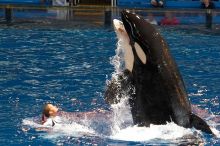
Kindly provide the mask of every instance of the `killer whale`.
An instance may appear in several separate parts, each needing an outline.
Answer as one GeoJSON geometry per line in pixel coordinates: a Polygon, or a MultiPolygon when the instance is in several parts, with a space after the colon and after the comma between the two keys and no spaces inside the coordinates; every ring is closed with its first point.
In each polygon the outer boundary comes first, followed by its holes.
{"type": "Polygon", "coordinates": [[[172,121],[181,126],[188,128],[194,127],[197,129],[210,134],[213,134],[206,122],[196,115],[191,112],[191,105],[188,98],[183,80],[176,64],[169,51],[169,46],[157,30],[140,16],[123,9],[121,13],[122,22],[114,19],[114,25],[117,36],[122,42],[122,46],[124,50],[125,70],[118,76],[117,80],[113,79],[107,86],[105,94],[105,100],[110,104],[117,103],[124,94],[128,94],[130,96],[129,101],[134,124],[141,126],[148,126],[151,124],[165,124],[172,121]]]}

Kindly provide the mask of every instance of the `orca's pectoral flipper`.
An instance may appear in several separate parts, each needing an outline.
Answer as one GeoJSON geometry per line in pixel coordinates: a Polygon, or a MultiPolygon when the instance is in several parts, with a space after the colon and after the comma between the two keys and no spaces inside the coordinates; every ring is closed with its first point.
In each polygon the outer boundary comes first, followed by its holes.
{"type": "Polygon", "coordinates": [[[202,119],[196,115],[195,114],[191,114],[191,126],[192,126],[197,129],[207,133],[209,134],[213,134],[214,136],[214,134],[210,128],[210,126],[202,119]]]}

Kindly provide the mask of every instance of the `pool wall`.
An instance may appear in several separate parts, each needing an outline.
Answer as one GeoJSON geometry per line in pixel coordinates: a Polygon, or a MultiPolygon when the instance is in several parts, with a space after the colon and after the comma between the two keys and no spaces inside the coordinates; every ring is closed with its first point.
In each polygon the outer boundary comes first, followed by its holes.
{"type": "MultiPolygon", "coordinates": [[[[11,24],[15,23],[18,24],[25,21],[38,22],[38,23],[42,20],[47,21],[47,22],[56,20],[56,22],[60,21],[62,23],[62,21],[67,21],[70,23],[80,24],[81,23],[86,24],[90,24],[96,26],[111,25],[112,19],[116,18],[120,20],[120,11],[125,8],[100,7],[76,7],[72,8],[54,7],[33,7],[14,6],[10,7],[11,12],[8,13],[12,15],[10,19],[12,19],[11,24]]],[[[149,14],[152,14],[157,22],[160,24],[160,22],[164,17],[167,13],[171,13],[172,17],[176,17],[179,21],[179,25],[206,25],[208,19],[206,14],[210,14],[211,23],[215,25],[220,25],[220,11],[218,10],[191,9],[156,9],[150,8],[152,9],[129,9],[139,14],[147,19],[149,14]]],[[[7,13],[6,8],[0,6],[0,24],[4,25],[5,19],[7,20],[6,13],[7,13]]],[[[67,24],[62,24],[65,25],[67,24]]]]}

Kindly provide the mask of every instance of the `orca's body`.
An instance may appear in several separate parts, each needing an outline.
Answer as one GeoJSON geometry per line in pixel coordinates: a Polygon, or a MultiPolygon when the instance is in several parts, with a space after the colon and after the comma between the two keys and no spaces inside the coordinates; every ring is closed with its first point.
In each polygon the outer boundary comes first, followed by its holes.
{"type": "Polygon", "coordinates": [[[201,118],[191,113],[191,107],[182,78],[176,64],[169,51],[169,48],[166,42],[155,28],[140,16],[129,12],[130,11],[122,11],[121,15],[122,21],[114,20],[114,24],[117,35],[121,41],[125,54],[125,66],[126,68],[123,74],[119,78],[121,86],[115,85],[118,84],[114,80],[109,84],[105,94],[106,101],[111,104],[118,102],[118,94],[129,94],[130,98],[129,102],[130,102],[131,111],[134,123],[143,126],[148,126],[151,124],[165,124],[172,121],[179,125],[187,128],[194,127],[208,133],[212,133],[209,126],[201,118]]]}

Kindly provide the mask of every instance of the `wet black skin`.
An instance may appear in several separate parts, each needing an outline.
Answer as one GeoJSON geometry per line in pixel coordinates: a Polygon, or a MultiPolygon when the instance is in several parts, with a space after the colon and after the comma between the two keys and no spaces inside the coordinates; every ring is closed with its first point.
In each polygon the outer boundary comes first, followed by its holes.
{"type": "Polygon", "coordinates": [[[151,124],[165,124],[168,122],[172,121],[181,126],[188,128],[193,126],[197,129],[201,130],[208,133],[212,133],[212,132],[206,122],[191,112],[191,107],[186,91],[185,86],[177,66],[169,51],[167,43],[155,28],[141,17],[128,11],[121,11],[121,18],[130,39],[130,43],[134,56],[134,64],[132,72],[125,70],[123,75],[121,77],[121,87],[115,86],[115,82],[113,80],[108,86],[105,96],[106,101],[111,104],[117,102],[117,99],[115,99],[116,92],[126,92],[131,95],[130,102],[131,110],[134,123],[143,126],[148,126],[151,124]],[[135,42],[139,44],[143,50],[146,55],[147,59],[146,64],[143,64],[137,55],[134,45],[135,42]],[[135,88],[135,92],[129,90],[131,85],[135,88]],[[126,78],[122,77],[126,75],[126,78]]]}

